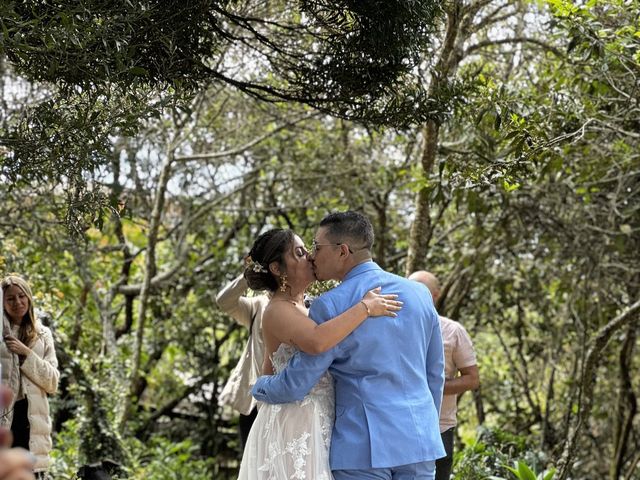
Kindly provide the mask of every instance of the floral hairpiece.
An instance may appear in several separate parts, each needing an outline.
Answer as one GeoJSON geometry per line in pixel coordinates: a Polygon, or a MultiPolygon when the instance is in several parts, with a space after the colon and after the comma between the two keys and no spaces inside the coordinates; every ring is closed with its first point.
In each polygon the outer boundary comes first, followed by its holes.
{"type": "Polygon", "coordinates": [[[249,269],[250,267],[254,272],[259,273],[268,273],[268,271],[264,266],[259,263],[254,261],[249,255],[246,259],[246,265],[249,269]]]}

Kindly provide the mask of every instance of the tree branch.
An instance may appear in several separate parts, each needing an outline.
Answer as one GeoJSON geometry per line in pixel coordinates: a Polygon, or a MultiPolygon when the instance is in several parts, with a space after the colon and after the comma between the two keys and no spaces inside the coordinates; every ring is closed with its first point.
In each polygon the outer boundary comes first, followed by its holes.
{"type": "Polygon", "coordinates": [[[176,157],[176,161],[183,161],[207,159],[217,159],[240,154],[246,151],[278,133],[279,132],[294,125],[319,115],[319,112],[313,112],[283,124],[277,127],[273,130],[262,135],[256,138],[242,146],[230,150],[213,153],[205,153],[190,155],[176,157]]]}
{"type": "Polygon", "coordinates": [[[562,59],[565,55],[559,49],[537,39],[528,37],[511,37],[513,38],[508,38],[496,40],[487,40],[479,42],[466,48],[464,55],[465,57],[477,50],[492,46],[506,44],[529,43],[540,46],[540,47],[553,53],[562,59]]]}

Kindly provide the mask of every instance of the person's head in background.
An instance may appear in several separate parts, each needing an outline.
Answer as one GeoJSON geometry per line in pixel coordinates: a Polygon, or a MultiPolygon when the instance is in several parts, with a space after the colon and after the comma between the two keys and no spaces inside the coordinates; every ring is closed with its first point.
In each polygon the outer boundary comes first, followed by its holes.
{"type": "Polygon", "coordinates": [[[36,318],[34,313],[33,296],[31,288],[27,281],[18,275],[12,274],[3,278],[0,284],[2,290],[4,315],[9,321],[11,325],[20,325],[18,339],[29,347],[35,339],[37,334],[35,326],[36,322],[36,318]]]}
{"type": "Polygon", "coordinates": [[[440,283],[436,276],[428,271],[421,270],[411,273],[407,279],[419,282],[423,284],[427,287],[430,292],[433,299],[434,304],[438,303],[439,296],[440,298],[441,288],[440,283]]]}

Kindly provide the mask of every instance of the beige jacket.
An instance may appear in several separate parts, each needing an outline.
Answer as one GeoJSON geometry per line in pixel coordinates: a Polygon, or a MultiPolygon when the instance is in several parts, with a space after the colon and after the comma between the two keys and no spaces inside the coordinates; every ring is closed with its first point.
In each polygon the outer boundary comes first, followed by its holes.
{"type": "Polygon", "coordinates": [[[221,309],[239,323],[248,329],[251,328],[250,337],[237,363],[219,397],[220,404],[230,406],[241,414],[248,415],[253,409],[257,403],[251,394],[251,388],[261,374],[264,354],[264,345],[262,333],[262,314],[269,300],[265,294],[252,297],[244,296],[248,287],[245,278],[241,275],[226,286],[216,295],[216,302],[221,309]]]}
{"type": "MultiPolygon", "coordinates": [[[[20,382],[22,382],[22,389],[28,401],[28,417],[30,425],[30,432],[29,449],[36,458],[35,472],[46,471],[50,465],[49,453],[52,447],[51,431],[52,427],[47,394],[54,394],[57,390],[59,378],[58,364],[55,352],[52,334],[49,329],[38,322],[36,325],[37,335],[35,343],[31,347],[31,353],[27,356],[22,365],[19,364],[18,356],[9,351],[4,342],[0,342],[0,359],[2,366],[2,382],[11,388],[14,393],[19,391],[20,382]]],[[[10,428],[13,418],[13,403],[4,409],[0,409],[0,426],[10,428]]],[[[9,328],[5,321],[4,331],[9,328]]]]}

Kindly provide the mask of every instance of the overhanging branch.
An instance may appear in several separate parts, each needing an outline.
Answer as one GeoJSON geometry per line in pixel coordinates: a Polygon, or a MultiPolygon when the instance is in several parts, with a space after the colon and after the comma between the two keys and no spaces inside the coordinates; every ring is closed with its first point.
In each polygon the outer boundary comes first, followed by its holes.
{"type": "Polygon", "coordinates": [[[465,57],[474,52],[475,51],[492,46],[506,44],[530,43],[541,47],[544,49],[553,53],[557,56],[562,58],[566,55],[557,48],[537,39],[529,37],[511,37],[513,38],[508,38],[496,40],[487,40],[479,42],[466,48],[464,55],[465,57]]]}

